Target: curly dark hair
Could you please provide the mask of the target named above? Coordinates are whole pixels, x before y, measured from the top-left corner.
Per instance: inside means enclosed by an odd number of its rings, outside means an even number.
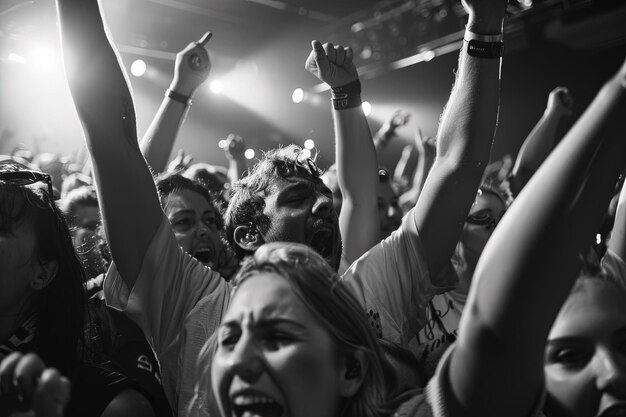
[[[309,178],[322,183],[321,176],[322,172],[315,163],[315,155],[312,159],[307,151],[296,145],[290,145],[285,147],[271,150],[265,153],[260,161],[250,170],[249,175],[233,184],[231,198],[224,216],[226,237],[227,243],[239,259],[252,254],[239,246],[234,239],[234,232],[237,226],[244,225],[252,225],[258,230],[263,233],[268,231],[271,223],[270,217],[262,213],[265,207],[265,199],[268,195],[269,188],[277,178],[287,178],[298,176]]]

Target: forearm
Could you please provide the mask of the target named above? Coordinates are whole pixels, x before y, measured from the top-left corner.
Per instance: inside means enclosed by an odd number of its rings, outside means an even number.
[[[152,178],[138,146],[133,100],[118,57],[107,35],[97,0],[57,0],[57,4],[67,79],[75,106],[84,130],[92,162],[106,232],[112,255],[124,277],[132,283],[146,248],[161,220],[162,214]]]
[[[394,170],[393,179],[396,184],[402,184],[406,181],[404,180],[409,177],[409,162],[413,149],[409,152],[403,151],[398,161]]]
[[[245,159],[237,158],[229,158],[228,176],[229,182],[232,184],[242,178],[247,168],[247,164]]]
[[[580,269],[577,253],[588,246],[602,220],[618,174],[625,161],[626,141],[606,134],[614,126],[623,131],[626,126],[620,114],[626,105],[626,94],[618,79],[614,78],[607,83],[584,114],[540,168],[513,204],[487,244],[476,269],[474,283],[463,320],[458,341],[459,348],[450,368],[453,384],[467,406],[496,415],[516,410],[520,416],[534,403],[543,383],[543,360],[545,341],[552,324]],[[508,388],[513,381],[529,388],[526,392],[513,392]],[[493,382],[489,390],[474,387],[476,379]]]
[[[350,108],[351,109],[333,110],[333,116],[335,129],[337,173],[338,180],[343,196],[343,204],[340,216],[340,226],[342,235],[344,239],[344,253],[349,263],[355,260],[377,243],[380,231],[377,208],[378,163],[368,123],[360,107]]]
[[[432,152],[426,151],[424,153],[418,156],[416,167],[412,183],[417,195],[419,195],[430,170],[435,160],[435,156]]]
[[[155,173],[165,172],[168,161],[172,151],[176,138],[188,111],[188,106],[178,101],[165,97],[160,106],[148,129],[141,140],[141,150],[148,164]]]
[[[612,231],[608,246],[611,251],[619,256],[622,260],[626,259],[626,187],[622,186],[619,197]]]
[[[395,134],[395,132],[384,127],[383,127],[374,135],[373,140],[374,145],[375,149],[377,155],[380,155],[384,150]]]
[[[483,58],[469,55],[467,42],[464,43],[460,56],[456,82],[441,119],[438,134],[436,158],[422,189],[418,206],[411,213],[419,228],[431,277],[436,277],[449,260],[456,246],[466,217],[473,202],[485,168],[488,163],[491,145],[494,136],[499,104],[500,58]],[[487,35],[501,32],[502,16],[484,20],[482,24],[476,24],[471,18],[467,28],[475,32]]]
[[[512,173],[513,180],[516,185],[515,195],[519,192],[553,149],[559,125],[563,115],[559,111],[547,109],[541,118],[527,137],[519,151]]]

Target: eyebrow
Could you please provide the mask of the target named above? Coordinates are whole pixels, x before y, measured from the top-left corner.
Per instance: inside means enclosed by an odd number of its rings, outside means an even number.
[[[283,317],[277,317],[273,318],[263,318],[254,322],[258,323],[256,327],[267,328],[283,324],[293,325],[301,329],[307,328],[305,326],[298,322],[289,318]],[[233,328],[241,327],[240,322],[236,319],[223,322],[220,327],[224,327]]]
[[[547,342],[547,346],[565,344],[581,344],[585,342],[588,338],[576,336],[563,336],[565,337],[560,337],[548,340]]]
[[[191,214],[195,215],[195,211],[191,209],[180,209],[182,210],[172,212],[172,215],[187,214]]]
[[[581,344],[585,342],[590,339],[588,337],[576,336],[563,336],[565,337],[560,337],[548,340],[546,345],[569,344]],[[622,326],[622,327],[613,332],[610,337],[613,338],[626,336],[626,326]]]

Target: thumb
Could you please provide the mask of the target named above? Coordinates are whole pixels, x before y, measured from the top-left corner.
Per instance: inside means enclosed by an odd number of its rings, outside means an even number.
[[[320,73],[326,73],[329,68],[329,63],[328,58],[321,42],[314,40],[313,42],[312,40],[313,55],[315,63]]]

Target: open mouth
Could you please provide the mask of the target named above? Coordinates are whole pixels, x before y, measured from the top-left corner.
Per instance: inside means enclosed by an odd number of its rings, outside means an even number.
[[[310,248],[311,247],[323,257],[327,259],[331,258],[333,254],[334,238],[334,234],[332,229],[328,228],[323,228],[315,232],[309,243]]]
[[[196,259],[207,266],[213,267],[213,255],[211,250],[207,248],[203,248],[198,250],[197,250],[193,255]]]
[[[283,415],[283,407],[277,402],[271,398],[265,396],[251,395],[245,396],[238,396],[233,399],[233,410],[236,417],[279,417]]]

